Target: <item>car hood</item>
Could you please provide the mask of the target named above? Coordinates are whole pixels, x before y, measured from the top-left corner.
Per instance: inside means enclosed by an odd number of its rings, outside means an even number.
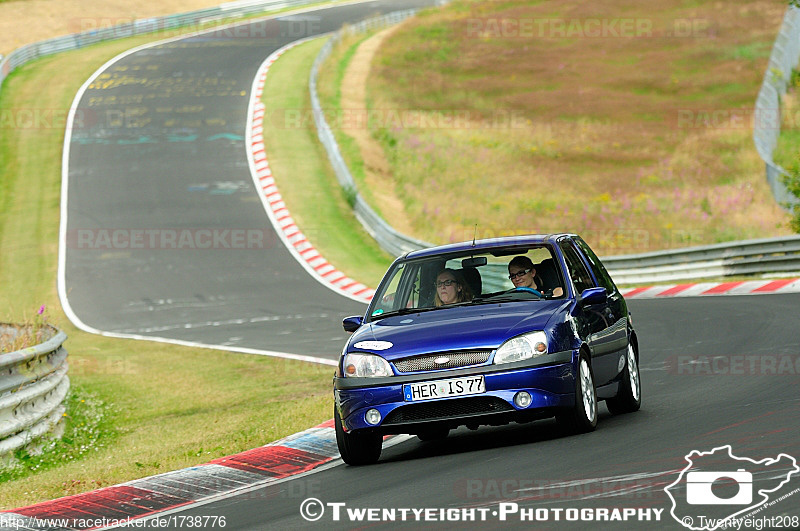
[[[470,306],[442,309],[389,317],[362,326],[349,340],[348,351],[374,352],[389,360],[427,353],[471,349],[496,349],[507,339],[526,332],[536,330],[546,330],[548,322],[554,314],[563,311],[569,304],[564,300],[550,301],[542,300]],[[383,342],[376,345],[369,342]]]

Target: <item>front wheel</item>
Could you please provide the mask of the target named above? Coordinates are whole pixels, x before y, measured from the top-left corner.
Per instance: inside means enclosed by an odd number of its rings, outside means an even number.
[[[557,416],[558,423],[569,432],[582,433],[593,431],[597,425],[598,410],[596,392],[591,368],[585,355],[581,355],[578,365],[578,373],[576,381],[575,403],[572,409],[567,412]]]
[[[344,431],[338,409],[334,406],[334,419],[337,444],[340,454],[344,462],[353,466],[372,464],[378,461],[382,448],[382,437],[378,434],[367,432],[352,432],[348,433]]]
[[[606,404],[610,412],[615,415],[632,412],[639,410],[641,405],[641,386],[639,369],[635,351],[633,345],[629,343],[627,351],[626,362],[626,367],[623,373],[618,394],[613,398],[607,399]]]

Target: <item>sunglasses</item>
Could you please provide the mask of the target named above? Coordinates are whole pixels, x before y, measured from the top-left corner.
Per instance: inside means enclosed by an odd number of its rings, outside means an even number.
[[[526,269],[516,273],[512,273],[508,275],[509,280],[513,280],[526,274],[532,271],[532,269]]]
[[[447,287],[449,287],[454,284],[458,284],[456,280],[449,279],[449,280],[435,282],[435,284],[436,288]]]

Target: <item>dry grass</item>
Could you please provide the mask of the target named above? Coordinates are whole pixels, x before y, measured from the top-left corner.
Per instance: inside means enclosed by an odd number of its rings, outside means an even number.
[[[382,141],[415,235],[428,241],[445,242],[470,238],[477,223],[479,236],[527,232],[575,231],[581,233],[605,255],[788,233],[788,217],[774,203],[765,182],[763,166],[753,146],[751,125],[735,118],[751,111],[785,6],[784,2],[662,2],[658,6],[618,0],[591,3],[517,0],[506,2],[465,1],[417,18],[385,41],[374,61],[367,94],[373,109],[385,109],[384,123],[373,124],[372,134]],[[391,121],[388,112],[412,110],[430,121],[421,127]],[[596,30],[601,36],[580,36]],[[634,30],[625,33],[626,19]]]
[[[83,31],[125,23],[137,19],[189,11],[218,6],[220,2],[212,0],[168,0],[131,2],[122,0],[94,0],[88,6],[86,1],[76,0],[15,0],[0,3],[0,54],[6,54],[23,45],[46,39]]]

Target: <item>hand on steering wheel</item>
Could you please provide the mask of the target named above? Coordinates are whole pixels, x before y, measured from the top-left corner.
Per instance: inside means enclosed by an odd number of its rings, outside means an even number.
[[[520,291],[529,292],[534,294],[541,298],[543,298],[543,297],[542,293],[535,289],[528,287],[524,286],[514,287],[514,291]]]

